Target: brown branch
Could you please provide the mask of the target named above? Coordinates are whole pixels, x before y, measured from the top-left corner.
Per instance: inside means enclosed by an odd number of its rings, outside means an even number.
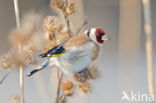
[[[62,71],[60,76],[59,71],[59,69],[57,67],[57,72],[58,84],[56,96],[56,102],[54,103],[59,103],[60,95],[61,83],[63,78],[63,74]]]

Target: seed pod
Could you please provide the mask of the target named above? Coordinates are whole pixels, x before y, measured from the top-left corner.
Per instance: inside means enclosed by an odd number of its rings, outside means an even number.
[[[72,82],[69,80],[65,81],[64,81],[61,86],[62,89],[65,95],[69,95],[68,96],[73,94],[73,87],[74,87]]]
[[[67,4],[67,5],[64,9],[63,11],[66,16],[73,15],[71,14],[75,13],[75,6],[74,5],[76,4],[72,3],[71,3]]]
[[[80,82],[78,88],[79,86],[79,90],[80,89],[85,93],[90,93],[91,92],[89,83],[87,82]]]
[[[57,10],[62,9],[63,8],[65,3],[64,4],[63,0],[51,0],[50,3],[51,8],[53,8]]]

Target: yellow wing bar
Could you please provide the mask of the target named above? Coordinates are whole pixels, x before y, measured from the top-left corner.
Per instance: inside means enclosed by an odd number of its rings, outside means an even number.
[[[62,56],[60,55],[65,55],[65,53],[61,53],[63,54],[52,54],[51,57]]]

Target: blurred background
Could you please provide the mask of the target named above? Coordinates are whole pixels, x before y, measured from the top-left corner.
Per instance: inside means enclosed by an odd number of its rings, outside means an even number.
[[[146,61],[145,42],[146,40],[144,30],[144,21],[142,4],[142,0],[78,0],[73,0],[76,1],[80,8],[76,10],[80,13],[75,15],[74,22],[81,23],[82,19],[78,19],[84,16],[88,16],[88,28],[93,27],[99,28],[103,28],[108,35],[113,39],[109,42],[105,42],[104,46],[101,49],[99,57],[95,62],[98,66],[103,72],[101,78],[92,82],[92,92],[87,95],[80,93],[69,98],[68,99],[68,103],[122,103],[121,99],[122,95],[122,91],[126,91],[127,93],[140,91],[143,93],[148,93],[147,67]],[[56,77],[56,73],[51,72],[55,70],[48,69],[37,74],[30,78],[24,76],[25,84],[25,103],[52,103],[55,99],[56,85],[55,81]],[[8,34],[10,30],[16,26],[14,14],[13,0],[0,0],[0,55],[8,51],[11,46],[8,41]],[[9,103],[10,99],[15,96],[19,94],[19,73],[15,70],[9,75],[7,79],[0,87],[0,103]],[[50,9],[49,4],[49,0],[19,0],[20,16],[21,16],[26,12],[32,10],[39,12],[42,12],[43,15],[56,15],[56,13]],[[156,71],[156,40],[155,42],[156,34],[156,20],[153,18],[156,18],[156,0],[151,0],[151,8],[153,43],[153,54],[154,74]],[[0,77],[6,73],[6,71],[0,68]],[[26,73],[31,69],[26,69],[25,72]],[[143,103],[148,103],[146,102],[140,102]],[[124,102],[128,103],[128,101]],[[156,76],[153,77],[156,78]]]

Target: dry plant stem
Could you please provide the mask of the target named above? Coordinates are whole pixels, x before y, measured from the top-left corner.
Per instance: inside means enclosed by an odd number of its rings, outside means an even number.
[[[63,10],[60,11],[63,13],[65,21],[67,26],[67,31],[70,39],[71,36],[71,33],[70,22],[69,18],[64,14]]]
[[[20,103],[24,103],[24,76],[23,67],[21,66],[19,66],[20,80]],[[14,4],[15,12],[16,21],[17,29],[20,29],[20,22],[19,13],[18,0],[14,0]],[[18,44],[18,52],[21,53],[21,44]]]
[[[82,23],[81,27],[79,27],[76,33],[76,35],[79,34],[84,27],[84,26],[88,24],[88,21],[86,19],[88,18],[85,17],[83,24]]]
[[[57,67],[57,71],[58,83],[57,91],[56,98],[56,102],[54,103],[59,103],[60,95],[61,83],[63,78],[63,74],[62,71],[60,77],[59,75],[59,71]]]
[[[12,70],[13,69],[9,69],[9,71],[4,75],[0,81],[0,84],[4,83],[3,82],[7,77]]]
[[[71,37],[71,33],[70,22],[69,18],[67,19],[66,17],[67,28],[68,26],[68,31],[69,39]]]
[[[60,76],[59,70],[60,69],[56,68],[57,75],[58,81]]]
[[[19,68],[20,78],[20,103],[24,103],[24,71],[22,70],[24,70],[22,66],[20,64]],[[21,53],[21,45],[20,44],[18,45],[19,53]]]
[[[60,102],[58,103],[66,103],[64,102],[66,97],[65,95],[64,95],[63,94],[60,98]]]
[[[153,95],[154,97],[154,91],[155,93],[154,86],[154,77],[153,72],[154,74],[153,69],[153,60],[152,56],[153,58],[152,51],[152,30],[151,19],[151,15],[150,11],[151,12],[150,8],[151,8],[150,4],[150,0],[143,0],[143,5],[144,19],[145,25],[144,23],[144,28],[146,36],[146,52],[147,64],[148,80],[149,93]]]
[[[20,24],[19,13],[18,0],[14,0],[14,7],[15,11],[16,23],[18,30],[20,26]]]

